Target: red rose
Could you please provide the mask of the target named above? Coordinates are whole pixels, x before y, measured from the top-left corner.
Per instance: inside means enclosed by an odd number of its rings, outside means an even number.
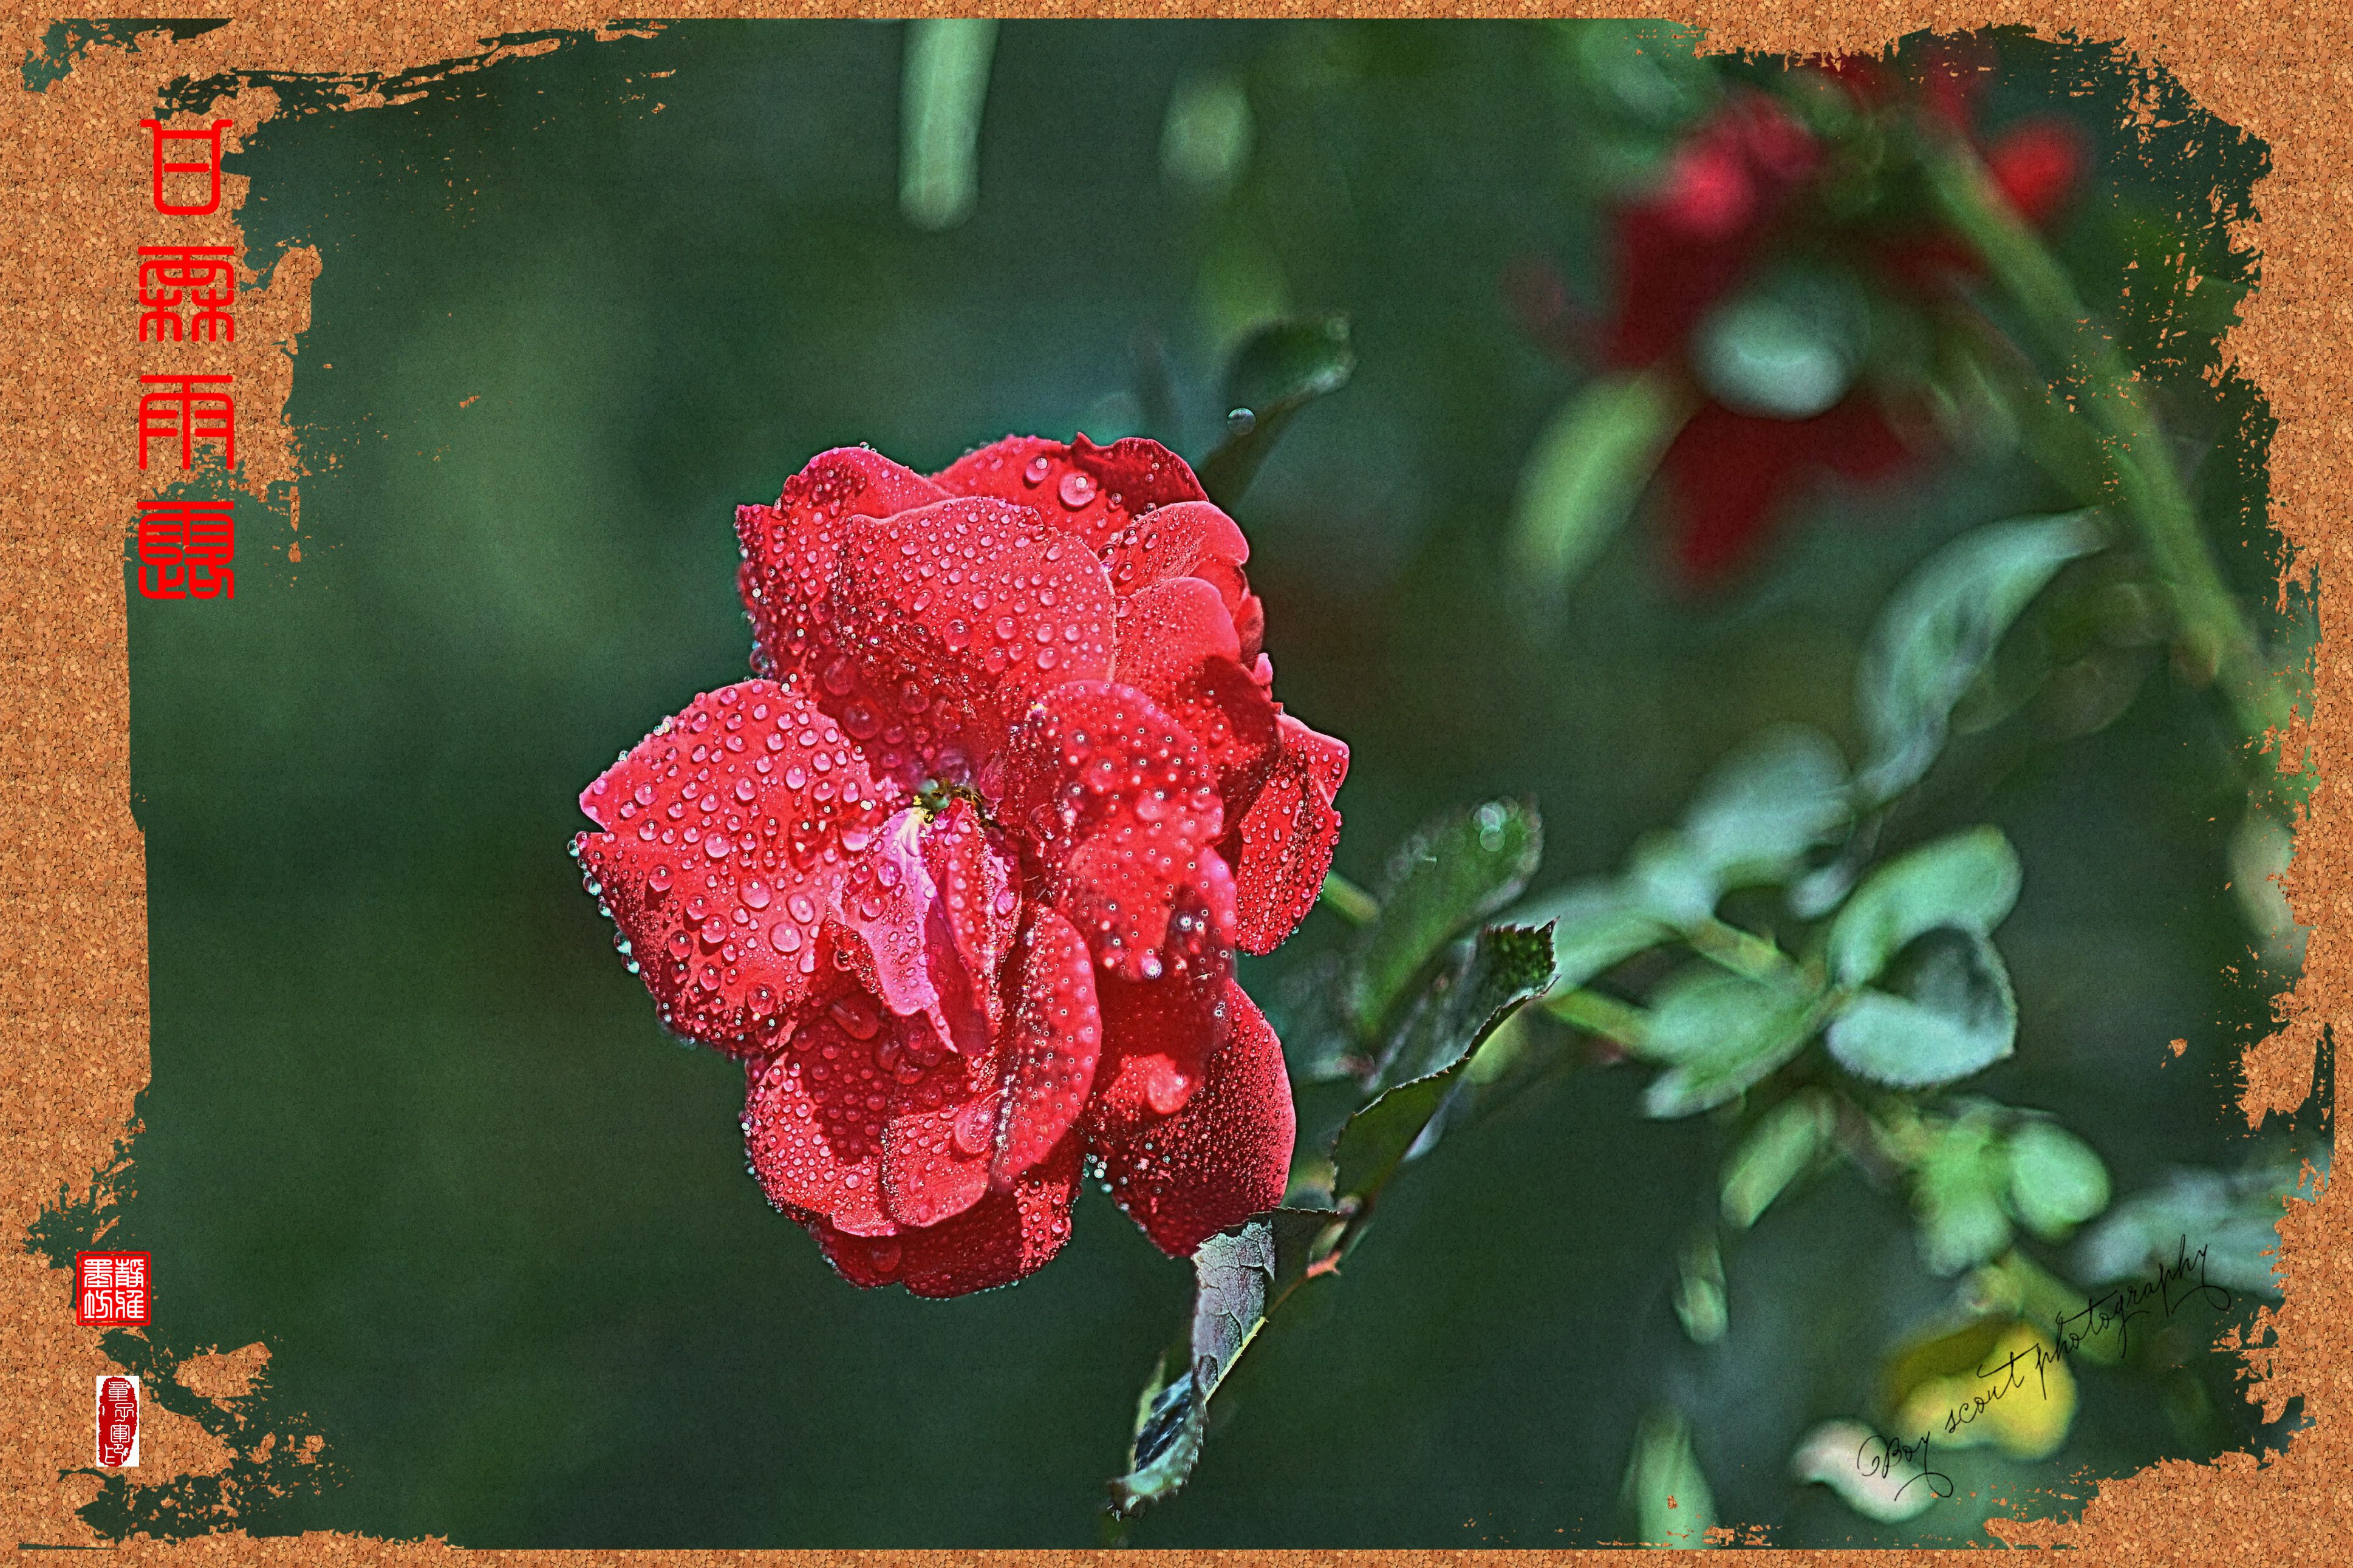
[[[1148,439],[1096,446],[1082,435],[1069,444],[1010,437],[926,479],[863,447],[821,453],[786,484],[776,505],[739,508],[740,584],[754,629],[754,679],[697,698],[588,787],[581,805],[599,826],[573,847],[668,1028],[746,1060],[746,1146],[762,1185],[851,1281],[944,1297],[1006,1284],[1040,1268],[1062,1244],[1082,1155],[1097,1160],[1122,1206],[1172,1255],[1282,1198],[1294,1117],[1278,1040],[1232,976],[1231,950],[1271,951],[1314,904],[1335,840],[1346,747],[1288,717],[1271,698],[1261,606],[1241,572],[1248,544],[1180,459]]]
[[[1612,214],[1615,295],[1609,316],[1588,335],[1592,355],[1614,369],[1684,360],[1700,322],[1778,252],[1792,226],[1807,219],[1825,235],[1824,216],[1808,207],[1828,160],[1813,136],[1766,94],[1741,91],[1694,127],[1669,158],[1655,186]],[[1833,406],[1804,417],[1784,417],[1706,398],[1662,455],[1662,469],[1677,508],[1674,561],[1687,584],[1716,583],[1755,552],[1789,499],[1826,473],[1864,482],[1894,475],[1919,455],[1926,420],[1859,383]],[[2084,136],[2063,119],[2025,120],[1982,150],[1995,184],[2031,224],[2055,222],[2090,165]],[[1900,234],[1861,236],[1861,247],[1899,295],[1925,304],[1975,271],[1975,261],[1950,233],[1918,221]],[[1983,62],[1964,54],[1939,54],[1929,59],[1915,94],[1925,117],[1962,135],[1970,133]],[[1904,100],[1901,84],[1876,60],[1845,56],[1823,66],[1864,108],[1880,111]],[[1538,337],[1560,340],[1562,306],[1522,279],[1514,286]]]
[[[1699,124],[1668,159],[1655,189],[1619,208],[1611,233],[1617,300],[1599,344],[1603,363],[1614,368],[1639,368],[1679,349],[1709,310],[1748,274],[1820,168],[1822,150],[1810,133],[1769,96],[1753,89],[1739,94]]]

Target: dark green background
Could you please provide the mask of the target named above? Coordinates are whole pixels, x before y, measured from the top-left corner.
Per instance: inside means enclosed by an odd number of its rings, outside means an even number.
[[[1818,722],[1848,741],[1852,664],[1873,607],[1908,568],[1960,528],[2055,501],[2014,458],[1948,463],[1905,485],[1810,506],[1743,583],[1704,600],[1668,588],[1656,526],[1621,538],[1549,621],[1527,626],[1503,595],[1502,532],[1527,445],[1577,379],[1514,331],[1498,281],[1515,257],[1551,256],[1588,292],[1600,285],[1588,116],[1548,36],[1509,26],[1007,25],[997,44],[972,221],[943,236],[911,229],[896,208],[900,26],[695,24],[458,75],[392,107],[283,116],[238,156],[252,254],[310,244],[323,257],[288,412],[308,457],[298,566],[278,521],[248,511],[234,603],[131,603],[134,795],[150,874],[154,1070],[122,1244],[155,1251],[162,1342],[273,1347],[274,1398],[327,1434],[343,1484],[248,1521],[497,1546],[1089,1544],[1149,1365],[1187,1304],[1188,1273],[1090,1192],[1065,1254],[1018,1288],[943,1304],[850,1289],[744,1173],[736,1067],[667,1042],[565,854],[581,787],[662,715],[746,671],[731,508],[766,498],[815,450],[860,440],[923,468],[1008,431],[1118,433],[1140,332],[1166,347],[1196,456],[1217,419],[1216,356],[1251,293],[1354,318],[1362,366],[1352,387],[1303,414],[1241,507],[1285,702],[1355,748],[1338,867],[1361,880],[1426,813],[1497,793],[1532,793],[1546,814],[1549,881],[1609,868],[1738,737],[1777,718]],[[1882,1531],[1782,1476],[1788,1447],[1812,1421],[1865,1410],[1877,1354],[1938,1300],[1896,1201],[1843,1175],[1775,1210],[1733,1261],[1731,1339],[1698,1352],[1667,1310],[1675,1240],[1713,1199],[1718,1132],[1640,1118],[1636,1071],[1580,1074],[1412,1167],[1322,1311],[1273,1325],[1245,1363],[1190,1490],[1136,1532],[1140,1545],[1571,1544],[1624,1535],[1618,1479],[1641,1411],[1662,1398],[1689,1409],[1722,1513],[1794,1544],[1966,1534],[1985,1500]],[[2025,1011],[2019,1055],[1968,1087],[2066,1116],[2132,1192],[2175,1162],[2235,1162],[2230,1060],[2269,1008],[2220,868],[2240,800],[2225,727],[2161,670],[2112,729],[2054,749],[1922,826],[2000,822],[2029,868],[2024,900],[2001,935]],[[2225,1370],[2207,1369],[2218,1415],[2093,1369],[2071,1446],[2048,1467],[1959,1460],[1965,1481],[2007,1491],[2246,1440]],[[2214,135],[2154,175],[2112,152],[2068,245],[2091,298],[2115,302],[2120,198],[2195,212],[2218,180],[2243,193],[2261,153]],[[1243,72],[1257,116],[1252,162],[1229,197],[1171,190],[1157,151],[1171,89],[1208,70]],[[2094,129],[2123,82],[2096,55],[2016,40],[1991,118],[2057,101]],[[2260,529],[2259,409],[2242,388],[2200,416],[2212,510]],[[1335,931],[1319,913],[1286,952],[1244,970],[1258,994]],[[2267,582],[2267,542],[2221,542],[2251,589]]]

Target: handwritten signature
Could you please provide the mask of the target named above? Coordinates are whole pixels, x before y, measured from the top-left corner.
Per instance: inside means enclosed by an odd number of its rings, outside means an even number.
[[[2010,1393],[2027,1386],[2026,1373],[2032,1372],[2039,1394],[2048,1399],[2047,1370],[2111,1328],[2117,1334],[2119,1354],[2128,1347],[2132,1325],[2160,1309],[2168,1318],[2188,1301],[2200,1300],[2226,1311],[2235,1300],[2228,1289],[2206,1279],[2207,1247],[2189,1253],[2185,1234],[2178,1247],[2176,1259],[2157,1268],[2152,1278],[2119,1285],[2087,1299],[2084,1306],[2073,1313],[2053,1314],[2054,1335],[2048,1348],[2039,1338],[1995,1363],[1977,1367],[1976,1378],[1995,1384],[1949,1410],[1943,1425],[1947,1436],[1955,1436]],[[1870,1436],[1857,1447],[1856,1469],[1866,1476],[1894,1479],[1901,1466],[1915,1466],[1918,1471],[1895,1489],[1898,1500],[1911,1485],[1926,1482],[1936,1498],[1954,1495],[1950,1475],[1928,1468],[1930,1433],[1925,1430],[1915,1443]]]
[[[1955,1485],[1949,1474],[1927,1468],[1930,1435],[1924,1430],[1916,1443],[1910,1445],[1873,1435],[1857,1447],[1856,1468],[1868,1477],[1894,1479],[1899,1465],[1909,1462],[1918,1465],[1920,1472],[1900,1485],[1893,1495],[1898,1500],[1911,1485],[1925,1481],[1936,1498],[1951,1498]]]

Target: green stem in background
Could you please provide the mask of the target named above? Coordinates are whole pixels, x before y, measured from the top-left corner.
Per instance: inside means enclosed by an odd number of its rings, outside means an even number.
[[[940,231],[964,222],[976,205],[976,144],[998,27],[997,19],[914,19],[907,23],[902,94],[901,211],[909,222],[924,230]]]
[[[1785,985],[1796,977],[1797,965],[1772,942],[1711,916],[1704,916],[1683,930],[1683,940],[1697,954],[1744,978],[1767,984]]]
[[[1576,1028],[1603,1037],[1630,1048],[1640,1049],[1647,1035],[1648,1016],[1641,1009],[1591,990],[1573,988],[1546,995],[1541,1005],[1554,1017]]]
[[[1370,893],[1336,872],[1327,872],[1321,888],[1320,900],[1349,923],[1360,927],[1368,926],[1378,917],[1380,905]]]
[[[2042,349],[2064,364],[2062,384],[2074,391],[2074,405],[2099,433],[2118,509],[2140,535],[2176,604],[2180,653],[2200,678],[2218,679],[2242,728],[2259,737],[2271,726],[2256,637],[2221,575],[2145,394],[2137,366],[2098,328],[2063,268],[2000,191],[1976,153],[1957,135],[1933,135],[1923,143],[1923,169],[1938,212],[1981,258],[1995,285],[2022,314]]]

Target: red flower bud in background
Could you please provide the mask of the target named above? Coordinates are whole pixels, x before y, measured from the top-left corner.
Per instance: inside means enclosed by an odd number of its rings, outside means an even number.
[[[1820,163],[1820,151],[1812,135],[1771,98],[1758,91],[1742,94],[1702,122],[1671,156],[1653,192],[1619,209],[1611,245],[1619,297],[1599,344],[1603,362],[1614,368],[1639,367],[1676,351],[1711,307],[1746,275]]]
[[[1976,274],[1975,261],[1952,235],[1915,219],[1909,233],[1840,233],[1816,199],[1833,152],[1767,93],[1742,89],[1689,131],[1648,190],[1616,207],[1610,227],[1612,303],[1599,323],[1579,323],[1556,279],[1522,266],[1505,280],[1517,314],[1538,341],[1576,345],[1587,358],[1620,372],[1667,364],[1696,384],[1697,411],[1665,449],[1660,467],[1676,514],[1675,565],[1689,584],[1715,583],[1752,554],[1792,497],[1826,473],[1864,482],[1894,476],[1921,455],[1927,422],[1917,408],[1894,406],[1860,378],[1831,406],[1769,410],[1727,403],[1693,369],[1694,340],[1718,308],[1754,284],[1801,237],[1865,262],[1891,294],[1922,303]],[[2087,142],[2072,121],[2043,117],[2020,122],[1981,148],[1992,180],[2030,224],[2055,222],[2091,167]],[[1909,97],[1924,121],[1947,134],[1970,135],[1987,60],[1948,49],[1931,56]],[[1841,56],[1819,67],[1868,111],[1884,112],[1908,99],[1892,68],[1877,59]]]
[[[739,508],[740,585],[754,627],[754,679],[698,698],[589,786],[581,803],[601,831],[581,834],[574,849],[670,1029],[746,1061],[745,1134],[753,1169],[776,1205],[809,1230],[845,1279],[944,1297],[1008,1283],[1043,1265],[1063,1243],[1082,1155],[1098,1161],[1122,1206],[1172,1255],[1282,1199],[1294,1131],[1280,1043],[1232,975],[1231,950],[1271,951],[1312,907],[1335,844],[1346,748],[1282,712],[1262,645],[1263,610],[1241,572],[1249,546],[1180,459],[1147,439],[1097,446],[1081,436],[1069,444],[1011,437],[927,478],[860,447],[819,454],[771,505]]]

